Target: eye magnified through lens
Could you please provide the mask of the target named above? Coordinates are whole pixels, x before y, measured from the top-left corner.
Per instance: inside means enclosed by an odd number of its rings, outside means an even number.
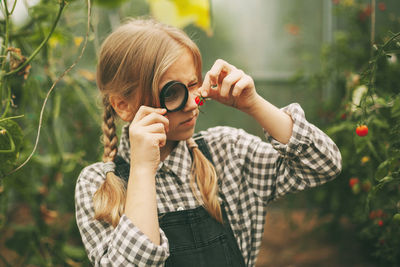
[[[165,108],[169,112],[179,111],[180,110],[185,106],[188,99],[188,91],[187,87],[183,83],[176,81],[170,81],[163,87],[160,93],[160,101],[161,107]]]

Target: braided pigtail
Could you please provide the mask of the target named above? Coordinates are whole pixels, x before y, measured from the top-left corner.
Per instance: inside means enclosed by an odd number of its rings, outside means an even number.
[[[193,138],[187,139],[187,144],[192,153],[193,162],[191,169],[191,179],[190,186],[192,191],[197,199],[201,202],[195,187],[195,183],[200,191],[201,198],[205,208],[210,214],[213,217],[218,221],[222,223],[223,221],[222,216],[221,209],[218,197],[218,184],[217,175],[215,169],[213,165],[204,155],[198,147]]]
[[[102,126],[104,147],[103,160],[105,164],[106,179],[93,196],[94,207],[95,213],[94,218],[98,220],[104,221],[116,227],[123,213],[126,199],[126,183],[114,173],[115,167],[114,160],[117,154],[118,138],[116,134],[115,118],[116,114],[109,102],[108,97],[104,96],[103,101],[104,107],[103,122]]]

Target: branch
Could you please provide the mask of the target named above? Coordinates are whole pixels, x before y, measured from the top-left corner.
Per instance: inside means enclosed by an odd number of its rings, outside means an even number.
[[[55,29],[61,16],[63,10],[65,6],[65,1],[63,0],[60,1],[60,6],[56,18],[48,35],[29,57],[29,58],[14,70],[11,71],[5,74],[4,76],[8,76],[16,73],[23,69],[24,67],[30,63],[33,59],[40,51],[48,41]]]
[[[25,116],[23,115],[19,115],[17,116],[8,117],[1,119],[0,118],[0,122],[9,120],[14,119],[20,118]]]
[[[38,145],[38,144],[40,137],[40,133],[42,124],[44,109],[48,100],[50,95],[57,84],[68,72],[72,70],[82,57],[84,52],[87,45],[88,37],[90,29],[91,7],[91,0],[87,0],[88,9],[87,14],[87,26],[86,33],[83,46],[79,55],[72,64],[71,66],[70,66],[66,69],[64,71],[56,80],[52,85],[47,94],[43,103],[40,114],[39,122],[36,139],[33,150],[26,160],[20,165],[16,168],[7,174],[0,177],[1,178],[2,178],[11,174],[17,171],[27,164],[34,154]]]
[[[16,7],[17,0],[14,0],[14,3],[12,8],[10,12],[9,13],[10,15],[13,14],[14,11]],[[3,1],[5,2],[7,0]]]
[[[10,153],[14,152],[16,147],[15,146],[14,140],[13,139],[11,135],[4,127],[0,126],[0,131],[4,131],[5,129],[5,133],[8,137],[10,145],[10,148],[8,149],[0,149],[0,154],[6,153]]]
[[[385,43],[384,44],[382,48],[383,50],[395,39],[400,36],[400,32],[399,32],[395,34]]]

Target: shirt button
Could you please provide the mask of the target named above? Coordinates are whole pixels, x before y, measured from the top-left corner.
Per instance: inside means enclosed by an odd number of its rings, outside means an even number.
[[[179,206],[177,209],[177,211],[183,211],[184,210],[183,207]]]

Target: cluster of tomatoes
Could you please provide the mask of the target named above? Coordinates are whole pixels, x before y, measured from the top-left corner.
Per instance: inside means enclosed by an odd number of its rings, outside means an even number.
[[[360,193],[361,190],[365,192],[369,192],[372,186],[371,182],[367,180],[361,183],[357,177],[351,177],[349,181],[349,185],[353,193],[356,194]]]
[[[387,217],[387,214],[385,213],[380,209],[376,210],[372,210],[369,214],[369,218],[372,220],[376,221],[376,225],[377,223],[381,228],[384,224],[384,223],[383,219]]]

